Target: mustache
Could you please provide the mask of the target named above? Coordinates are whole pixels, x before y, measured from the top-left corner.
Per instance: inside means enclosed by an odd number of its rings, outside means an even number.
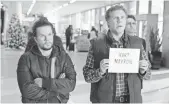
[[[53,46],[53,45],[49,48],[40,48],[45,51],[46,51],[50,50]]]
[[[51,43],[51,44],[53,43],[49,41],[45,41],[45,44]]]

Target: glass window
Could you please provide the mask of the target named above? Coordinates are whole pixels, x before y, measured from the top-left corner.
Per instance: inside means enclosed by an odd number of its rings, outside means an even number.
[[[105,7],[102,7],[101,10],[101,15],[104,16],[105,14]]]
[[[136,15],[136,1],[133,1],[128,3],[129,11],[128,10],[129,14],[134,15]]]
[[[162,15],[163,14],[164,2],[163,0],[152,0],[152,14],[158,14]]]
[[[164,4],[164,0],[152,0],[152,14],[158,14],[158,24],[159,34],[162,38],[161,34],[162,36],[163,26],[163,14]]]
[[[84,16],[84,23],[87,23],[88,21],[88,13],[89,12],[85,11]]]
[[[76,16],[76,28],[80,28],[81,20],[81,13],[77,13]]]
[[[91,25],[94,26],[95,24],[95,9],[92,9],[91,16]]]
[[[161,37],[162,37],[163,27],[163,21],[159,21],[158,23],[159,35]]]
[[[91,22],[91,10],[89,10],[87,11],[87,15],[88,19],[87,17],[87,23],[90,24]]]
[[[148,14],[148,9],[149,1],[147,0],[140,0],[139,3],[139,14]]]
[[[162,0],[153,0],[152,3],[152,14],[158,14],[158,21],[163,21],[163,13],[164,5],[164,1]]]
[[[96,23],[100,24],[99,23],[100,17],[100,9],[98,9],[100,8],[96,9],[96,13],[95,16],[96,14],[95,19]]]

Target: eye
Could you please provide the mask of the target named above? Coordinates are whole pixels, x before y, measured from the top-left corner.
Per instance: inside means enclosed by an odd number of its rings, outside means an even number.
[[[130,25],[130,23],[127,23],[127,25]]]
[[[133,25],[136,25],[136,23],[133,23]]]
[[[44,35],[40,35],[40,37],[44,37]]]
[[[113,17],[113,20],[117,20],[119,18],[117,17]]]
[[[44,39],[46,37],[43,35],[39,35],[39,38]]]
[[[50,33],[47,35],[51,36],[54,34]]]

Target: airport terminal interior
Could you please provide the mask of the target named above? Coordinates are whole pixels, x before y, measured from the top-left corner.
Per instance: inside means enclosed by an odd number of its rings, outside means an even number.
[[[99,37],[107,33],[108,29],[107,23],[105,18],[105,14],[108,9],[115,5],[121,5],[127,10],[128,14],[135,16],[137,29],[136,34],[139,37],[144,39],[146,43],[146,53],[149,59],[152,66],[150,70],[151,70],[151,76],[150,80],[144,80],[143,83],[142,95],[143,99],[143,103],[169,103],[169,47],[169,1],[161,0],[133,0],[129,1],[123,0],[118,1],[116,0],[1,0],[1,43],[1,103],[21,103],[21,94],[18,87],[16,70],[19,58],[24,53],[27,43],[31,37],[32,27],[35,22],[41,17],[46,17],[53,25],[56,31],[56,35],[60,37],[62,41],[64,49],[68,54],[72,60],[77,74],[77,78],[76,87],[74,91],[70,93],[69,104],[82,103],[90,103],[90,83],[85,82],[83,74],[83,68],[86,62],[88,52],[90,45],[90,37],[88,37],[93,26],[96,29],[98,37]],[[72,36],[72,41],[70,41],[74,43],[74,50],[66,49],[66,37],[65,32],[69,25],[73,26]],[[157,49],[152,48],[156,47]]]

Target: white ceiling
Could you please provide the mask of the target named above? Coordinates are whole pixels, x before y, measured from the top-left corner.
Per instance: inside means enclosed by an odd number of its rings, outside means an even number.
[[[101,7],[107,5],[111,3],[110,1],[76,1],[75,3],[71,4],[70,5],[59,10],[57,13],[62,16],[65,15],[67,15],[83,11],[95,8]]]
[[[75,13],[82,11],[88,10],[89,9],[96,8],[107,5],[118,2],[120,1],[105,0],[107,1],[102,0],[104,1],[98,0],[99,1],[95,0],[93,1],[89,0],[87,1],[77,0],[77,1],[72,4],[71,4],[66,7],[61,8],[57,13],[58,15],[62,16]],[[36,0],[36,2],[30,14],[35,14],[39,13],[38,14],[42,13],[43,14],[47,13],[64,4],[69,2],[71,0],[61,0],[63,1],[55,0]],[[26,0],[2,0],[2,3],[6,5],[7,6],[9,11],[14,11],[16,8],[16,2],[20,1],[22,4],[22,11],[25,15],[26,14],[32,2],[32,0],[24,1]]]

